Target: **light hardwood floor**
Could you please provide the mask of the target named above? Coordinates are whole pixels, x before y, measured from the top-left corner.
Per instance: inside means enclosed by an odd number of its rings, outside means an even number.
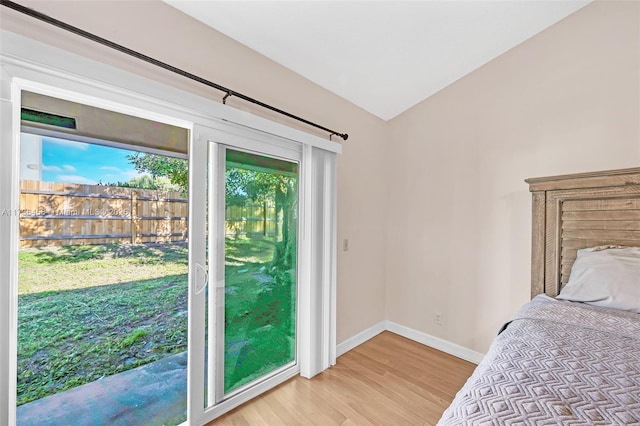
[[[443,412],[474,369],[476,365],[389,332],[384,332],[338,358],[336,365],[310,380],[298,376],[228,413],[210,424],[214,425],[371,425],[435,425]]]

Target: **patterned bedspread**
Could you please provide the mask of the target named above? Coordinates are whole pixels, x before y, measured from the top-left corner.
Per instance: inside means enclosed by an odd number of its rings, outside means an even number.
[[[496,338],[486,356],[443,415],[439,425],[598,425],[640,425],[640,314],[597,307],[571,302],[560,301],[541,295],[526,304]]]

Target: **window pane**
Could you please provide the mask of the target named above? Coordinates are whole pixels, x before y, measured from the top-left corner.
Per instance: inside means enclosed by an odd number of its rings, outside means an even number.
[[[226,160],[225,259],[225,301],[224,388],[225,394],[295,360],[296,346],[295,335],[297,258],[298,164],[290,162],[227,149]]]

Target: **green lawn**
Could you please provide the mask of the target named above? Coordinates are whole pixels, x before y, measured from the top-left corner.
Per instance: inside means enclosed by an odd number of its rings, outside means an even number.
[[[155,246],[135,245],[70,246],[59,248],[23,249],[19,255],[18,372],[18,405],[145,364],[185,350],[187,343],[187,250],[185,245],[168,244]]]
[[[18,405],[50,395],[187,350],[187,250],[184,244],[159,245],[117,245],[69,246],[60,248],[24,249],[19,253],[18,392]],[[278,271],[272,267],[275,244],[267,239],[226,239],[225,389],[229,391],[295,358],[295,299],[293,271]]]
[[[225,392],[235,389],[295,359],[295,271],[281,271],[273,265],[275,246],[273,242],[261,239],[226,239],[225,298]]]

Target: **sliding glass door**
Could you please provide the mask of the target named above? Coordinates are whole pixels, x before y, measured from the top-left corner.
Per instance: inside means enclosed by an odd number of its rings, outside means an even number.
[[[205,238],[208,290],[194,292],[194,324],[199,321],[204,339],[201,347],[191,349],[201,354],[202,364],[196,359],[190,389],[194,392],[200,387],[203,391],[203,417],[209,419],[215,413],[221,413],[251,398],[274,384],[298,373],[297,356],[298,350],[297,325],[298,287],[300,151],[285,149],[255,140],[227,139],[211,130],[207,147],[206,183],[207,187]],[[204,365],[202,373],[206,380],[199,384],[198,365]],[[218,137],[226,143],[213,142]],[[192,331],[199,333],[197,326]],[[197,399],[189,398],[198,404]]]
[[[12,248],[17,254],[16,306],[17,310],[16,357],[16,425],[104,424],[154,424],[177,425],[187,420],[188,319],[189,277],[188,217],[190,204],[187,188],[189,165],[186,155],[190,135],[187,129],[24,90],[21,96],[20,168],[18,172],[19,209],[14,212],[20,228]],[[84,127],[66,134],[69,110]],[[174,151],[165,150],[164,140],[174,142]],[[126,143],[120,141],[131,134],[136,135]],[[181,172],[184,178],[179,184],[175,179]],[[156,130],[156,138],[143,136]]]
[[[279,369],[294,364],[296,359],[296,320],[298,169],[297,163],[223,147],[225,164],[224,169],[224,290],[220,307],[224,312],[224,320],[218,323],[217,352],[222,365],[218,380],[219,396],[224,398],[261,379]]]
[[[2,68],[12,86],[10,101],[2,102],[2,137],[8,141],[1,171],[5,188],[0,197],[6,207],[2,228],[2,279],[7,283],[0,292],[3,318],[0,334],[9,348],[2,353],[1,415],[16,424],[17,405],[26,406],[24,386],[31,373],[52,365],[43,361],[41,338],[29,341],[26,327],[36,327],[32,316],[37,314],[42,322],[51,322],[37,302],[64,295],[70,304],[48,303],[54,308],[78,311],[78,331],[91,331],[86,340],[66,322],[62,327],[41,327],[44,338],[62,341],[64,352],[85,359],[87,352],[78,353],[79,343],[106,343],[108,356],[130,349],[128,358],[108,363],[117,372],[139,368],[141,356],[164,359],[156,348],[178,358],[172,365],[180,381],[168,381],[166,366],[154,370],[151,386],[182,383],[154,401],[161,409],[138,410],[141,400],[149,401],[156,395],[140,385],[132,392],[102,382],[118,374],[86,375],[95,386],[102,386],[113,402],[122,395],[132,402],[123,409],[139,417],[138,424],[155,423],[160,414],[162,423],[180,423],[187,415],[187,424],[204,424],[297,374],[310,378],[335,362],[335,160],[340,145],[167,87],[158,88],[127,75],[102,86],[103,69],[88,62],[83,68],[87,75],[65,78],[63,62],[36,68],[18,58],[9,68]],[[95,145],[129,150],[130,141],[78,135],[73,150],[67,141],[56,145],[66,147],[65,160],[53,165],[40,146],[28,148],[21,154],[21,122],[34,115],[22,116],[22,95],[27,91],[152,122],[149,143],[135,150],[158,157],[146,164],[180,176],[177,194],[152,196],[137,187],[114,189],[117,185],[93,185],[85,179],[72,185],[66,180],[79,177],[80,165],[68,161],[72,154],[89,154]],[[121,289],[129,281],[144,282],[141,288],[154,296],[125,316],[120,309],[113,318],[104,316],[119,305],[133,307],[131,296],[117,291],[94,308],[72,296],[76,290],[87,292]],[[27,176],[44,169],[67,176],[50,188],[22,187],[19,179],[42,180]],[[53,240],[73,241],[47,253],[21,253],[20,243]],[[101,165],[104,155],[84,158],[90,172],[127,172],[117,163]],[[156,146],[155,135],[164,124],[179,128],[181,136],[169,131],[166,145]],[[96,247],[71,249],[66,246],[87,245],[89,237],[118,241],[107,251],[101,241]],[[83,284],[83,289],[42,288],[54,279]],[[58,412],[72,417],[79,407],[55,403]],[[89,280],[81,279],[87,268],[99,269],[110,263]],[[141,87],[144,93],[114,88],[131,77],[126,87]],[[63,266],[74,273],[50,277],[52,270]],[[102,411],[116,405],[99,397]],[[160,410],[178,408],[177,416],[165,416]],[[130,133],[114,124],[100,129]],[[116,266],[128,262],[126,273],[118,275]],[[41,288],[18,288],[29,280]],[[42,107],[43,119],[57,111]],[[102,336],[95,333],[97,326],[110,328]],[[188,166],[174,168],[178,156]],[[159,309],[161,303],[176,301],[174,306]],[[84,415],[97,416],[97,410],[84,410]],[[143,223],[163,223],[147,230]],[[39,271],[47,275],[44,280],[33,275]],[[38,310],[25,311],[31,301]],[[156,322],[165,319],[173,330]],[[166,241],[149,241],[154,237],[166,237]],[[54,374],[70,373],[68,366]],[[51,424],[54,411],[46,409]],[[54,220],[70,226],[52,226]],[[167,397],[178,404],[169,408]],[[141,159],[131,152],[131,161]],[[79,226],[91,222],[101,226]],[[160,325],[163,333],[152,332]]]

